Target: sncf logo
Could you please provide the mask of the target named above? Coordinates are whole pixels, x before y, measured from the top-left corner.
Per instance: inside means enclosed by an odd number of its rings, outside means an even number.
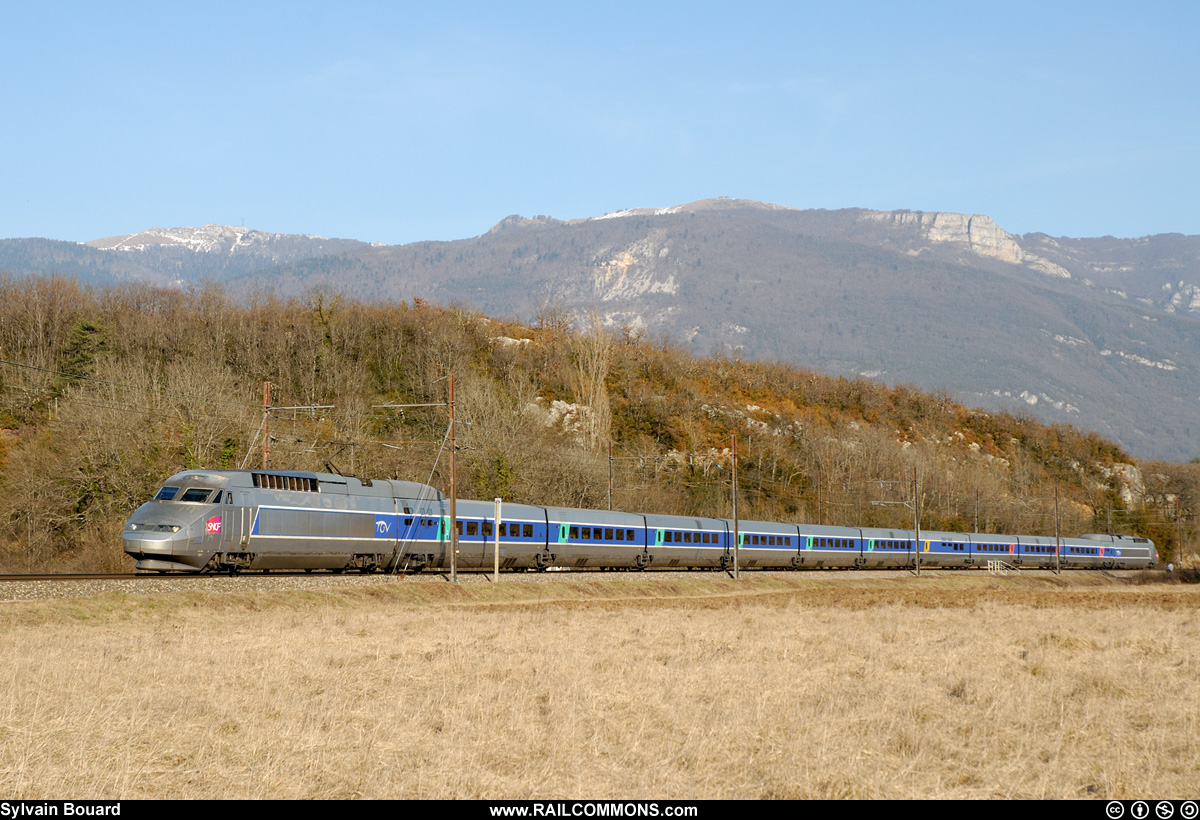
[[[221,516],[215,516],[206,522],[206,532],[209,534],[219,534],[221,531]]]

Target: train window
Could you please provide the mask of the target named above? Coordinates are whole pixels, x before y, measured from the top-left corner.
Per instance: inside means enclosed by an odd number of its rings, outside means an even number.
[[[493,524],[490,522],[483,522],[483,529],[482,533],[485,537],[489,537],[493,535]]]
[[[581,536],[582,540],[590,540],[591,534],[591,529],[587,527],[583,527],[581,531]]]
[[[200,503],[204,503],[209,497],[212,491],[204,488],[188,488],[179,499],[181,502]]]
[[[467,530],[466,535],[473,536],[478,535],[478,523],[473,521],[467,523]]]
[[[411,514],[411,509],[407,506],[403,506],[403,511],[406,515]]]
[[[533,538],[533,526],[530,524],[523,525],[524,532],[523,533],[524,537],[529,538]]]
[[[609,528],[605,528],[605,540],[614,540],[613,529]]]
[[[691,543],[692,539],[692,532],[684,532],[683,534],[685,543]]]
[[[464,531],[464,522],[460,520],[456,522],[456,526],[457,534],[461,537]]]
[[[410,517],[404,519],[404,524],[407,528],[407,526],[412,526],[414,520]]]
[[[621,529],[617,529],[615,535],[616,533],[616,540],[620,541],[625,540],[625,531]]]
[[[603,540],[603,529],[598,527],[593,529],[593,540]]]
[[[499,533],[502,537],[508,535],[507,528],[507,524],[502,522],[499,526]]]
[[[579,539],[579,526],[571,526],[569,529],[569,538],[574,539]]]
[[[626,529],[626,540],[630,541],[634,541],[634,530],[630,529]]]
[[[177,487],[163,486],[153,500],[158,501],[169,501],[173,499],[180,489]]]

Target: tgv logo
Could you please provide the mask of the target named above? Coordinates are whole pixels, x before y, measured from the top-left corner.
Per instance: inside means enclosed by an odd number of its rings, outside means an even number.
[[[385,520],[376,520],[376,528],[377,534],[386,534],[390,528],[390,524]]]

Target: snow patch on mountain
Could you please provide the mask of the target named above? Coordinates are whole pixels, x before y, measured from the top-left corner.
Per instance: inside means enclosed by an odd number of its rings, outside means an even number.
[[[1168,359],[1160,361],[1156,360],[1152,360],[1142,356],[1121,351],[1116,351],[1108,349],[1104,349],[1100,351],[1100,355],[1105,357],[1116,356],[1124,360],[1145,366],[1160,369],[1166,371],[1173,371],[1178,370],[1178,366],[1172,360]]]
[[[1059,411],[1069,413],[1079,413],[1079,408],[1065,401],[1054,399],[1044,393],[1039,393],[1023,390],[1015,394],[1010,391],[994,389],[990,393],[997,398],[1008,398],[1022,401],[1031,406],[1037,406],[1041,403],[1049,406]]]
[[[85,244],[103,250],[114,250],[130,252],[166,248],[181,248],[200,253],[234,253],[240,248],[267,245],[285,240],[300,239],[320,242],[327,241],[325,237],[314,235],[292,235],[266,232],[240,227],[210,224],[201,227],[153,228],[139,233],[89,241]]]

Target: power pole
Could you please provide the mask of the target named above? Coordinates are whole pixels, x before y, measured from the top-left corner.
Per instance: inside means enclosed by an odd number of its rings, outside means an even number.
[[[734,527],[734,565],[734,579],[740,578],[739,531],[738,509],[737,502],[738,495],[737,474],[737,437],[735,431],[732,436],[732,507]]]
[[[450,483],[450,582],[457,582],[456,571],[457,543],[456,488],[456,462],[455,421],[454,417],[455,407],[454,377],[451,373],[449,377],[448,399],[449,417]]]
[[[270,399],[271,383],[268,381],[264,381],[263,390],[263,407],[264,415],[263,434],[262,457],[262,465],[264,470],[268,469],[269,465],[270,416]]]
[[[921,573],[921,554],[919,500],[918,486],[917,467],[913,467],[913,492],[914,530],[916,541],[916,575],[919,577]]]
[[[608,443],[608,510],[612,512],[613,506],[613,445],[611,439]]]
[[[1185,552],[1183,539],[1184,533],[1180,495],[1177,493],[1176,506],[1176,520],[1178,532],[1177,539],[1177,561],[1181,571],[1183,569]]]
[[[1055,560],[1055,574],[1061,574],[1061,563],[1060,554],[1061,550],[1060,531],[1059,500],[1059,489],[1056,485],[1055,492],[1055,539],[1056,543]]]
[[[822,497],[821,472],[818,468],[816,480],[817,488],[817,498],[818,526],[822,525]]]

